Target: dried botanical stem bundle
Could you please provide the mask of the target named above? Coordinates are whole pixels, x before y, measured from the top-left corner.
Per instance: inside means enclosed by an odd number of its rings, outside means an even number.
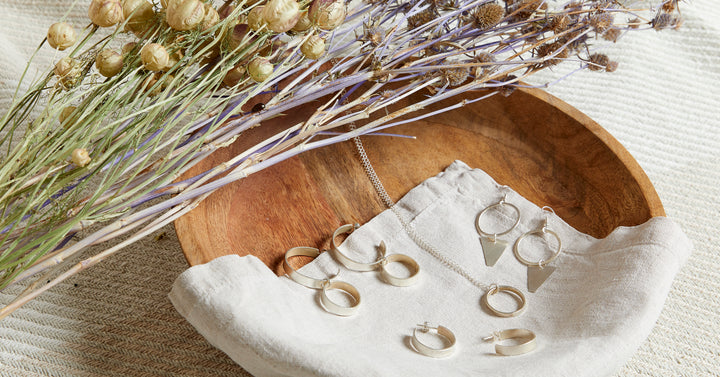
[[[52,26],[47,42],[68,52],[24,94],[14,99],[12,107],[0,119],[2,158],[0,169],[0,288],[31,278],[38,279],[11,304],[0,310],[0,319],[44,291],[181,216],[218,188],[300,153],[430,116],[435,113],[422,112],[425,106],[463,94],[478,93],[474,100],[466,98],[440,111],[448,111],[496,94],[509,95],[526,77],[561,63],[599,71],[614,71],[619,65],[596,49],[603,43],[613,43],[629,31],[674,28],[682,23],[673,0],[640,7],[627,8],[615,1],[584,0],[562,3],[537,0],[437,0],[345,2],[341,0],[310,0],[227,1],[217,9],[199,0],[167,0],[156,6],[144,0],[92,0],[88,12],[90,24],[75,41],[66,27]],[[300,106],[318,107],[312,116],[277,133],[210,170],[179,182],[177,178],[211,153],[243,137],[243,132]],[[92,245],[106,245],[104,250],[72,266],[67,260]],[[427,98],[408,107],[398,107],[398,100],[421,90]],[[244,105],[261,93],[271,98],[262,106],[248,110]],[[107,37],[95,37],[100,28],[109,28]]]

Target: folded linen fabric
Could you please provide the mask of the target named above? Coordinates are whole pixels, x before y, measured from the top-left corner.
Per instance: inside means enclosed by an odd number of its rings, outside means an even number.
[[[384,240],[389,252],[406,254],[416,260],[422,268],[420,281],[411,287],[397,287],[382,282],[378,273],[349,271],[338,264],[329,253],[324,253],[299,271],[318,278],[340,271],[339,279],[355,285],[363,297],[357,315],[342,318],[325,312],[317,301],[317,293],[284,277],[278,277],[255,257],[226,256],[186,270],[175,282],[169,297],[179,312],[210,342],[255,376],[574,376],[608,376],[617,370],[634,352],[649,333],[659,315],[672,280],[690,253],[691,243],[675,223],[668,218],[654,218],[639,226],[618,228],[602,240],[580,233],[555,216],[550,224],[562,240],[563,251],[553,264],[557,269],[536,293],[526,293],[526,265],[519,263],[510,250],[506,250],[494,267],[486,267],[475,225],[476,215],[484,208],[497,202],[504,192],[523,215],[518,226],[503,238],[513,241],[526,232],[536,230],[544,217],[542,210],[514,192],[502,188],[484,172],[457,161],[444,171],[413,189],[396,205],[400,214],[424,240],[479,281],[514,286],[525,292],[529,307],[519,317],[503,318],[493,316],[480,301],[485,292],[416,244],[391,210],[386,210],[351,234],[340,247],[343,253],[356,260],[371,261],[377,257],[377,245]],[[426,321],[452,330],[458,340],[454,355],[441,359],[428,358],[413,351],[410,340],[415,325]],[[493,345],[482,340],[493,331],[523,327],[536,332],[538,347],[534,352],[518,356],[496,356]]]

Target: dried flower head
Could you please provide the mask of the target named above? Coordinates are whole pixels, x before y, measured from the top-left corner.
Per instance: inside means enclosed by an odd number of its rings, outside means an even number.
[[[408,29],[414,29],[421,26],[431,22],[439,15],[434,9],[426,9],[407,18]]]
[[[166,90],[169,84],[174,78],[172,75],[165,74],[161,72],[156,72],[146,77],[141,86],[141,90],[146,93],[151,97],[155,96],[161,93]]]
[[[125,26],[126,30],[137,33],[144,33],[154,18],[155,14],[151,3],[146,0],[123,0],[122,7],[124,17],[127,21]]]
[[[494,3],[486,3],[477,7],[472,14],[474,26],[480,30],[487,30],[497,25],[505,16],[505,11],[504,7]]]
[[[144,68],[151,71],[160,71],[164,69],[168,66],[169,60],[169,55],[165,47],[160,44],[156,43],[151,43],[144,46],[141,51],[141,58]]]
[[[553,17],[549,20],[548,24],[548,28],[554,32],[559,33],[567,30],[571,20],[569,16],[565,14],[561,14]]]
[[[63,22],[59,22],[52,25],[49,27],[47,35],[47,40],[51,47],[57,49],[61,51],[66,49],[71,46],[75,43],[77,39],[77,35],[75,31],[71,25],[67,23]]]
[[[541,65],[544,67],[548,67],[556,65],[560,63],[569,56],[567,49],[563,48],[563,43],[557,42],[543,44],[538,47],[535,52],[537,56],[542,58],[546,58]]]
[[[309,18],[308,10],[302,10],[301,12],[298,20],[294,27],[291,30],[295,32],[303,32],[311,28],[312,26],[312,22]]]
[[[345,18],[347,12],[344,0],[313,0],[313,1],[309,9],[308,15],[311,21],[321,29],[327,30],[331,30],[341,25]]]
[[[385,30],[381,27],[377,26],[373,26],[365,29],[364,38],[368,41],[374,46],[378,46],[385,38],[386,34]]]
[[[612,27],[606,31],[603,35],[602,37],[606,40],[610,41],[615,42],[619,39],[622,33],[621,29],[620,29],[616,27]]]
[[[79,167],[84,167],[90,163],[91,159],[88,152],[85,148],[75,148],[71,154],[71,159],[74,164]]]
[[[96,62],[95,60],[96,67],[102,76],[111,77],[116,75],[122,70],[123,66],[123,58],[121,54],[117,52],[110,49],[103,49],[96,57]]]
[[[593,71],[598,71],[606,69],[607,66],[610,61],[607,55],[598,53],[593,53],[595,54],[590,55],[588,59],[589,65],[588,63],[588,68]]]
[[[286,32],[292,29],[298,21],[300,17],[300,7],[296,0],[269,0],[265,5],[262,13],[262,17],[268,28],[274,32],[279,33]]]
[[[507,97],[511,95],[517,88],[516,84],[517,76],[513,75],[508,75],[498,80],[506,85],[501,86],[497,89],[502,96]]]
[[[302,44],[301,49],[302,54],[307,58],[314,60],[319,58],[325,54],[325,40],[317,35],[312,35]]]
[[[678,0],[666,0],[662,5],[662,10],[665,12],[671,13],[672,12],[676,9],[677,1]]]
[[[120,0],[92,0],[88,9],[88,15],[91,21],[96,25],[102,27],[109,27],[123,21],[123,11]]]
[[[204,19],[206,15],[205,5],[199,0],[172,0],[167,2],[166,19],[169,26],[175,30],[184,31],[192,29],[198,26]]]
[[[247,20],[247,24],[251,29],[256,31],[260,31],[267,28],[265,22],[263,18],[264,6],[258,6],[248,11]]]
[[[257,82],[261,82],[269,78],[272,73],[274,68],[272,63],[267,59],[259,57],[255,57],[248,65],[247,70],[251,78]]]
[[[659,13],[651,22],[652,27],[656,30],[660,30],[670,28],[675,28],[679,27],[682,23],[682,19],[679,15],[667,13]]]
[[[470,71],[468,67],[455,67],[451,68],[441,69],[439,73],[441,80],[434,85],[440,87],[444,86],[453,87],[458,86],[462,84],[468,79]]]
[[[609,28],[613,26],[614,22],[614,18],[613,14],[606,12],[600,12],[602,13],[595,14],[589,17],[589,23],[594,29],[597,33],[602,33],[609,29]]]
[[[248,24],[237,24],[230,30],[227,35],[225,40],[227,41],[228,47],[230,50],[234,50],[238,47],[248,45],[251,39],[251,37],[249,33],[250,27]]]
[[[544,0],[515,0],[508,3],[512,16],[515,21],[521,21],[526,20],[533,16],[534,13],[544,4]]]
[[[496,69],[496,65],[491,63],[495,63],[496,60],[494,54],[487,52],[479,52],[475,57],[475,62],[483,64],[476,67],[475,74],[476,78],[482,78],[486,76],[492,72]]]

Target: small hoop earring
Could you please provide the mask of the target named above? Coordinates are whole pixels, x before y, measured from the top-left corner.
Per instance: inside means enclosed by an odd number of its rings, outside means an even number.
[[[525,296],[520,290],[511,286],[497,285],[493,285],[483,297],[483,300],[487,308],[496,316],[505,318],[518,316],[523,313],[526,307],[527,303]],[[499,310],[492,306],[489,299],[489,297],[501,292],[507,292],[515,297],[519,303],[518,307],[515,311],[509,312]]]
[[[497,239],[497,237],[510,233],[520,222],[520,212],[517,206],[507,202],[507,195],[506,193],[500,201],[485,208],[477,215],[475,223],[477,232],[481,235],[480,239],[486,265],[491,267],[494,266],[508,245],[507,241]],[[510,208],[515,212],[516,216],[515,220],[512,226],[508,229],[498,233],[491,233],[483,230],[480,223],[482,216],[492,209],[502,207],[506,206]]]
[[[551,207],[546,206],[542,208],[546,213],[546,217],[540,229],[528,232],[520,236],[516,241],[514,245],[514,253],[518,261],[528,266],[527,273],[527,283],[528,291],[534,293],[549,277],[557,268],[548,265],[560,255],[562,248],[562,243],[560,238],[557,233],[549,229],[548,225],[549,223],[550,213],[555,214]],[[556,248],[550,252],[552,252],[551,256],[546,260],[541,259],[537,262],[530,261],[522,256],[520,252],[521,243],[527,236],[537,236],[543,238],[548,234],[555,238],[557,242]]]
[[[295,256],[305,256],[315,258],[321,253],[318,249],[310,247],[295,247],[288,250],[285,254],[283,265],[285,271],[289,278],[297,283],[309,288],[320,290],[320,300],[324,309],[328,312],[340,316],[352,316],[357,310],[361,301],[360,293],[355,287],[348,283],[341,281],[331,281],[337,274],[329,278],[323,279],[316,279],[300,273],[290,266],[288,259]],[[333,289],[340,290],[346,293],[352,297],[354,301],[351,306],[345,306],[335,303],[328,295],[328,291]]]
[[[427,321],[423,324],[418,324],[414,330],[411,342],[416,351],[421,354],[430,357],[437,358],[441,358],[449,356],[455,351],[456,338],[452,331],[445,327],[440,325],[436,327],[431,327]],[[427,346],[420,341],[417,335],[418,331],[425,333],[427,333],[431,330],[435,330],[439,336],[445,338],[447,346],[443,348],[435,348]]]
[[[420,270],[420,266],[415,260],[408,256],[403,254],[387,254],[387,249],[383,240],[379,245],[380,257],[375,262],[367,263],[358,262],[350,258],[341,252],[336,242],[336,237],[342,233],[350,233],[356,229],[359,225],[346,224],[336,229],[333,234],[331,243],[333,254],[339,262],[347,268],[354,271],[371,271],[380,268],[382,278],[391,285],[404,287],[412,285],[417,282]],[[410,272],[410,276],[406,277],[398,277],[390,273],[387,268],[387,265],[395,262],[400,263],[406,266]]]
[[[525,329],[509,329],[500,331],[482,339],[486,341],[498,342],[503,340],[512,339],[518,339],[525,340],[524,342],[513,345],[509,345],[495,344],[495,352],[500,355],[509,356],[513,356],[528,353],[536,349],[536,336],[532,331]]]

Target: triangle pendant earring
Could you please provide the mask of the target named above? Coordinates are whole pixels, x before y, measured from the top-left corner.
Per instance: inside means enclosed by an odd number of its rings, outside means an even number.
[[[553,231],[548,228],[549,213],[542,226],[539,230],[528,232],[518,238],[514,245],[514,252],[517,259],[528,267],[527,274],[527,287],[529,292],[535,293],[552,274],[558,268],[548,265],[557,258],[561,251],[561,241],[559,236]],[[521,243],[524,239],[535,236],[545,240],[546,245],[550,248],[551,254],[550,258],[546,260],[541,259],[537,262],[533,262],[528,260],[522,256],[520,251],[521,247]],[[557,240],[554,249],[545,237],[548,234]],[[543,210],[549,212],[555,213],[551,208],[546,206]]]
[[[519,224],[520,218],[520,212],[518,207],[506,201],[507,195],[506,193],[499,202],[489,206],[482,210],[476,217],[476,229],[480,236],[480,241],[484,256],[485,262],[487,266],[494,266],[507,247],[509,242],[496,238],[509,233]],[[513,213],[514,223],[507,229],[500,232],[494,233],[484,230],[481,224],[484,217],[490,217],[489,213],[492,211],[503,213],[501,209],[505,207],[511,209]]]

